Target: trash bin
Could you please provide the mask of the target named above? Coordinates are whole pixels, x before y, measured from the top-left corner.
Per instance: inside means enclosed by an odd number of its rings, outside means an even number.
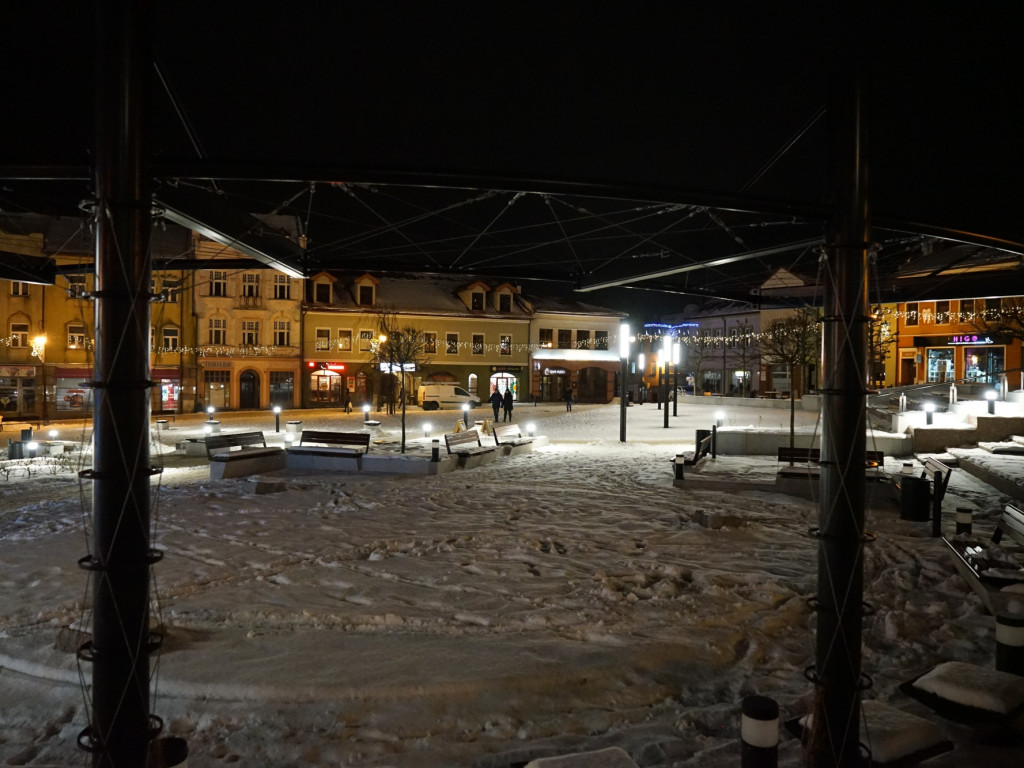
[[[902,520],[919,521],[928,521],[930,516],[929,501],[930,494],[929,479],[910,476],[903,476],[900,481],[900,516]]]

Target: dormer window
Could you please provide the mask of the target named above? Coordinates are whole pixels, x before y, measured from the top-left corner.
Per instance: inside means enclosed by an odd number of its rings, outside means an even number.
[[[331,287],[330,283],[324,282],[317,282],[314,286],[314,299],[315,303],[328,304],[331,302]]]
[[[364,285],[358,287],[358,304],[361,306],[372,306],[374,303],[374,290],[372,285]]]
[[[498,296],[499,307],[498,305],[499,312],[503,313],[507,313],[511,312],[511,294],[503,293]]]
[[[471,295],[471,309],[474,311],[482,311],[484,308],[484,292],[473,291]]]

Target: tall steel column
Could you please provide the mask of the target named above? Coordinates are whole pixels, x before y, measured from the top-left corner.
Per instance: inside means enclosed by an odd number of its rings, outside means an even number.
[[[150,481],[149,424],[150,409],[149,320],[151,198],[145,130],[147,83],[152,66],[149,0],[101,0],[97,10],[97,67],[95,165],[96,213],[96,276],[94,392],[94,449],[93,470],[94,549],[88,565],[94,580],[93,640],[91,645],[93,720],[89,733],[94,767],[137,768],[146,764],[151,731],[149,704]]]
[[[865,451],[868,296],[868,263],[871,237],[866,150],[866,117],[861,84],[849,57],[841,62],[845,69],[838,81],[830,116],[834,122],[837,195],[834,240],[827,254],[825,297],[823,368],[825,375],[823,394],[817,606],[815,728],[810,764],[818,768],[851,768],[862,765],[859,743],[862,642]],[[856,39],[852,29],[846,33]]]

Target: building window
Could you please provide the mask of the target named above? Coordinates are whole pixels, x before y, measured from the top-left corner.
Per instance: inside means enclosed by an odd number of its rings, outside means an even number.
[[[1002,306],[1002,302],[1000,298],[987,298],[983,300],[984,302],[984,315],[983,319],[990,322],[997,321],[1000,316]]]
[[[246,297],[259,297],[259,275],[255,273],[244,273],[242,276],[242,295]]]
[[[571,330],[565,329],[558,329],[558,349],[568,349],[572,348],[572,334]]]
[[[339,330],[337,334],[337,349],[340,351],[350,351],[352,348],[352,334],[351,330]]]
[[[29,294],[29,284],[21,281],[11,281],[11,296],[22,296],[27,297]]]
[[[499,354],[503,356],[511,355],[511,350],[512,340],[510,335],[500,335],[499,340]]]
[[[484,296],[483,292],[473,292],[471,295],[471,309],[475,311],[482,311],[484,308]]]
[[[511,294],[500,294],[498,298],[499,302],[499,312],[506,313],[511,312]]]
[[[28,341],[29,323],[12,323],[10,327],[11,329],[11,347],[25,347],[29,346]]]
[[[284,408],[288,408],[292,407],[294,400],[293,392],[294,388],[294,377],[293,372],[269,371],[270,405],[278,405]]]
[[[539,345],[543,348],[553,348],[553,330],[549,328],[541,328],[539,331]]]
[[[67,284],[68,282],[67,294],[69,298],[82,298],[86,292],[86,275],[66,275]]]
[[[446,353],[450,355],[458,354],[459,337],[457,333],[446,333]]]
[[[970,320],[974,310],[974,299],[959,300],[959,322],[965,322]]]
[[[576,347],[579,349],[590,349],[590,342],[591,332],[588,330],[576,330]]]
[[[242,333],[241,340],[242,345],[247,346],[254,346],[258,345],[259,327],[258,321],[242,321],[241,326]]]
[[[68,349],[85,349],[85,336],[86,330],[84,325],[78,324],[72,324],[67,327],[68,338],[67,343]]]
[[[279,320],[273,322],[273,346],[286,347],[291,346],[290,341],[290,322]]]
[[[906,303],[906,317],[905,322],[906,326],[918,326],[918,303]]]
[[[331,303],[331,285],[326,282],[318,282],[314,284],[314,303],[327,304]]]
[[[722,348],[723,344],[722,331],[721,329],[714,329],[713,333],[714,341],[714,346],[717,350],[717,348]]]
[[[434,332],[424,332],[424,352],[427,354],[436,354],[437,350],[437,334]]]
[[[935,304],[935,323],[944,325],[950,323],[950,302],[948,301],[937,301]]]
[[[229,406],[230,382],[230,370],[204,370],[204,377],[203,400],[206,405],[212,405],[218,408],[225,408]]]
[[[472,355],[483,355],[485,343],[483,334],[472,334]]]
[[[330,329],[324,328],[317,328],[315,331],[315,350],[320,351],[326,351],[330,349]]]
[[[733,328],[729,330],[729,337],[728,346],[733,349],[737,349],[739,345],[739,328]]]
[[[211,270],[209,274],[210,284],[210,296],[215,297],[222,297],[227,296],[227,277],[225,271],[215,270]]]
[[[374,302],[374,289],[372,285],[362,285],[358,287],[358,304],[361,306],[373,306]]]
[[[290,290],[291,278],[287,275],[275,274],[273,282],[274,299],[290,299]]]
[[[608,331],[595,331],[595,350],[608,350]]]
[[[170,351],[177,350],[179,347],[179,331],[178,327],[168,326],[163,329],[163,338],[162,345],[165,350]]]
[[[209,322],[209,330],[208,343],[211,345],[226,345],[226,319],[220,318],[211,318]]]
[[[181,289],[182,281],[178,280],[164,279],[161,284],[162,285],[161,296],[161,300],[168,303],[178,303],[178,299]]]
[[[371,351],[374,338],[373,330],[361,330],[359,333],[359,350],[365,352]]]

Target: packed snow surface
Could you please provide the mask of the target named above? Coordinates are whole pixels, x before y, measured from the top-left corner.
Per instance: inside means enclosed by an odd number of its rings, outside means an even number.
[[[667,430],[654,404],[628,408],[628,442],[619,442],[619,406],[517,406],[516,422],[534,421],[547,444],[485,466],[437,475],[328,474],[280,471],[260,479],[210,480],[207,461],[173,453],[176,442],[201,435],[203,416],[180,417],[154,431],[152,462],[165,468],[153,481],[153,542],[167,554],[153,569],[153,621],[167,633],[164,650],[153,662],[152,711],[164,720],[164,733],[187,739],[191,768],[236,763],[255,766],[518,766],[533,758],[619,746],[644,768],[739,765],[740,700],[751,693],[775,698],[785,719],[809,712],[815,691],[803,673],[814,662],[818,566],[817,505],[809,499],[773,492],[774,458],[721,456],[675,488],[670,458],[694,445],[694,429],[710,427],[713,410],[686,402]],[[89,765],[75,738],[88,725],[90,669],[55,645],[59,634],[91,629],[89,576],[75,564],[90,548],[92,493],[71,459],[10,464],[0,481],[0,765]],[[974,733],[941,719],[898,691],[898,685],[945,660],[994,665],[994,622],[956,572],[944,544],[930,536],[930,524],[902,520],[883,483],[869,492],[866,527],[877,536],[864,549],[865,602],[863,667],[874,683],[864,696],[932,719],[958,746],[929,766],[1018,765],[1020,748],[978,743]],[[949,533],[957,506],[974,509],[978,535],[987,535],[1008,497],[956,469],[944,505]],[[433,421],[433,438],[454,427],[456,413],[409,411],[408,453],[429,459],[424,421]],[[363,415],[304,411],[281,415],[315,429],[359,429]],[[788,427],[789,411],[730,409],[727,422],[752,429]],[[272,445],[281,442],[270,414],[222,414],[222,430],[263,429]],[[398,451],[399,417],[384,416],[370,451]],[[780,764],[800,765],[800,743],[783,733]],[[1019,477],[1024,457],[997,456],[991,470]],[[59,425],[61,440],[88,442],[87,425]],[[798,413],[803,429],[814,429],[815,414]]]

